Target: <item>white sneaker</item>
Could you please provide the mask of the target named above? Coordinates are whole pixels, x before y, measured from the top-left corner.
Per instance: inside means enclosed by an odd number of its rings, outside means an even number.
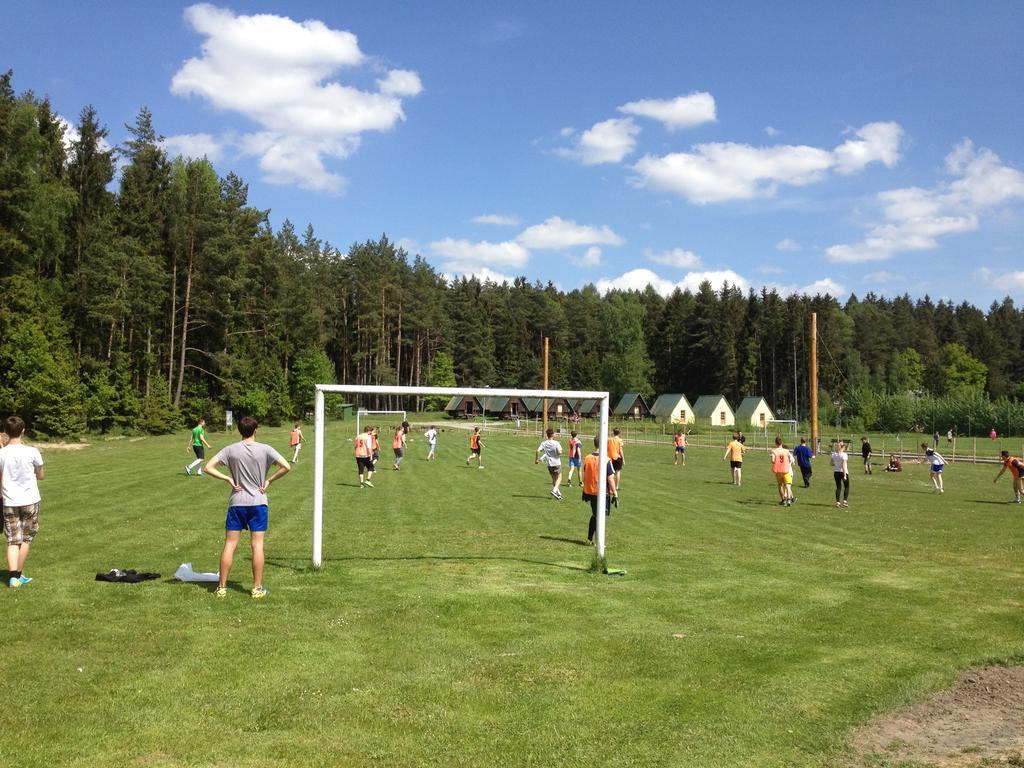
[[[477,467],[481,470],[485,468],[484,467],[483,465],[481,465]]]
[[[187,475],[191,476],[192,473],[190,467],[186,465],[185,467],[185,471]]]

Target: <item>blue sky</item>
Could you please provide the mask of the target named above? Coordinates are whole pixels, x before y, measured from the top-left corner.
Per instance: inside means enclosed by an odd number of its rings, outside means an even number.
[[[270,210],[275,229],[286,217],[340,248],[385,233],[447,273],[550,280],[567,290],[592,282],[603,288],[653,285],[664,293],[708,279],[787,291],[929,295],[983,306],[1006,295],[1024,300],[1024,3],[615,3],[296,2],[228,4],[8,2],[3,6],[2,67],[15,70],[15,87],[49,96],[56,110],[74,124],[83,105],[92,104],[118,144],[141,105],[149,106],[170,152],[209,156],[221,173],[233,170],[250,183],[250,203]]]

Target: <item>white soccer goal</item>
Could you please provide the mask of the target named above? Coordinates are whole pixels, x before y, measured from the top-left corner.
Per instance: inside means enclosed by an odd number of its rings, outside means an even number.
[[[773,419],[766,422],[764,428],[766,437],[768,435],[769,429],[779,425],[779,429],[784,429],[783,425],[788,425],[788,430],[791,434],[796,435],[798,430],[798,421],[794,420]]]
[[[338,393],[370,395],[507,397],[546,398],[563,397],[570,400],[598,400],[600,404],[599,450],[602,481],[598,484],[598,509],[606,509],[606,482],[609,399],[609,392],[441,387],[421,387],[378,385],[336,385],[320,384],[316,386],[314,437],[314,477],[312,559],[314,567],[318,568],[322,566],[324,462],[325,393]],[[596,550],[598,557],[605,557],[605,516],[600,513],[597,517]]]
[[[361,408],[357,410],[356,419],[356,435],[360,434],[362,431],[361,421],[363,416],[374,415],[390,415],[401,414],[403,422],[406,421],[407,413],[405,410],[369,410]]]

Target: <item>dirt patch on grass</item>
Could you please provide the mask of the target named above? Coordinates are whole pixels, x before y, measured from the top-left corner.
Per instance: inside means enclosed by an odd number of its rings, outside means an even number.
[[[857,756],[856,766],[935,766],[939,768],[964,768],[976,766],[1024,766],[1024,666],[972,668],[963,672],[953,687],[906,711],[878,716],[854,735],[853,743]]]
[[[36,447],[46,451],[53,450],[60,450],[75,451],[83,449],[89,446],[89,443],[81,442],[76,443],[37,443]]]

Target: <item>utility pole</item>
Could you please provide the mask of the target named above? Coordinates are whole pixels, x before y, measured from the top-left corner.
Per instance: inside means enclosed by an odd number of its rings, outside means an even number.
[[[817,313],[812,311],[810,330],[810,403],[811,437],[812,450],[817,454],[819,436],[818,413],[818,370],[817,347]]]
[[[543,348],[543,387],[545,391],[549,388],[549,337],[545,336]],[[548,400],[545,396],[543,400],[543,426],[542,431],[545,435],[548,427]]]

